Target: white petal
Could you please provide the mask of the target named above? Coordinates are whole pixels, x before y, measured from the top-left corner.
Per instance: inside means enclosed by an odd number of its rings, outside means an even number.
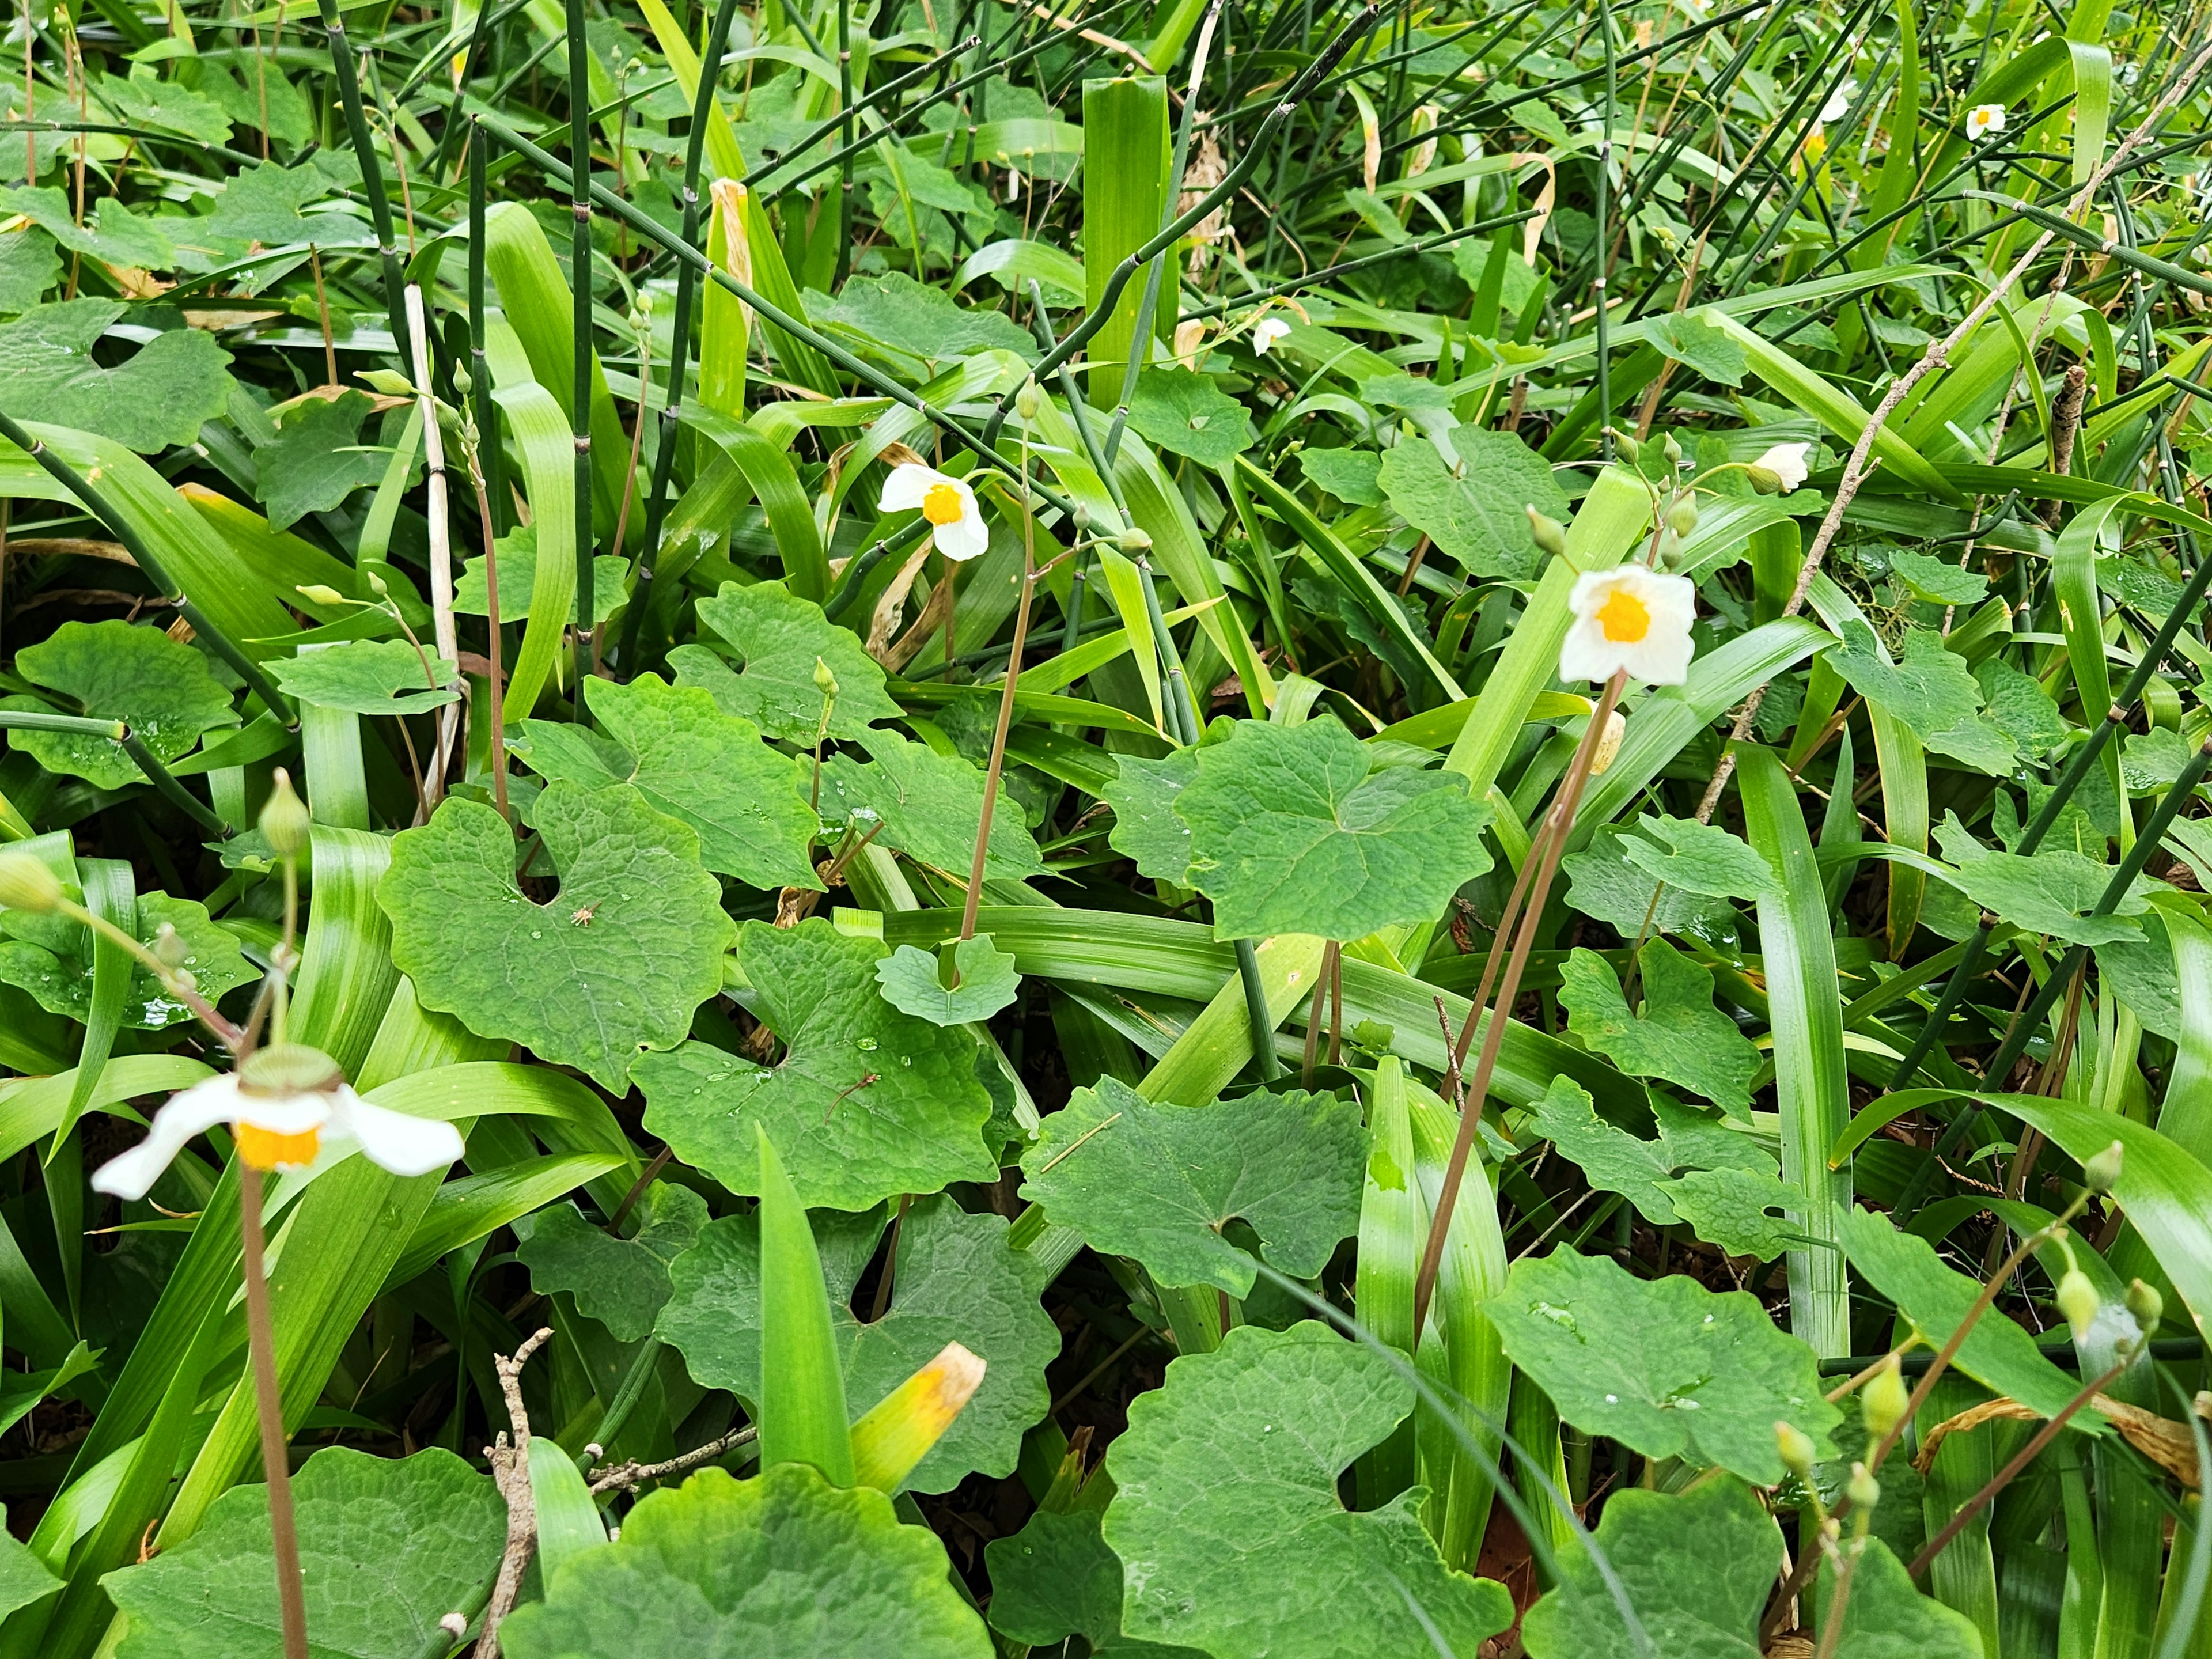
[[[460,1134],[450,1122],[399,1113],[372,1104],[344,1087],[335,1096],[334,1128],[355,1140],[372,1163],[396,1175],[414,1176],[445,1168],[462,1157],[464,1147]]]
[[[941,554],[956,562],[975,559],[988,550],[989,532],[970,494],[965,498],[963,516],[955,523],[938,527],[934,532],[935,546]]]
[[[235,1119],[242,1094],[234,1073],[209,1078],[173,1097],[155,1114],[149,1134],[138,1146],[104,1164],[91,1178],[94,1189],[127,1200],[143,1199],[155,1180],[191,1139],[215,1125]]]
[[[886,512],[919,510],[929,489],[939,483],[951,482],[934,470],[915,463],[904,463],[892,469],[885,482],[878,510]]]
[[[1601,625],[1591,619],[1577,619],[1571,626],[1561,650],[1559,677],[1562,681],[1605,681],[1622,665],[1618,646],[1606,638]]]

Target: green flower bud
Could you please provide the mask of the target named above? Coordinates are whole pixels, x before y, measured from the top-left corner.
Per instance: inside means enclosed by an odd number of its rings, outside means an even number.
[[[307,846],[312,832],[312,820],[307,808],[293,790],[288,773],[281,768],[275,771],[271,793],[259,816],[259,829],[278,857],[289,860]]]
[[[1693,498],[1686,494],[1678,497],[1667,511],[1666,523],[1678,536],[1686,538],[1692,532],[1699,521],[1700,514]]]
[[[2161,1321],[2163,1307],[2162,1295],[2155,1289],[2139,1278],[2131,1281],[2125,1294],[2125,1305],[2146,1337],[2154,1334]]]
[[[0,851],[0,908],[38,912],[56,909],[67,897],[61,882],[42,860],[25,851]]]
[[[2121,1142],[2115,1140],[2102,1151],[2092,1157],[2084,1165],[2084,1182],[2094,1193],[2106,1194],[2112,1190],[2122,1173],[2124,1150]]]
[[[2076,1341],[2081,1340],[2096,1320],[2100,1303],[2095,1286],[2087,1276],[2076,1268],[2069,1270],[2061,1279],[2056,1289],[2055,1298],[2057,1306],[2067,1320]]]
[[[296,585],[295,591],[312,602],[323,605],[334,605],[346,602],[347,596],[325,584]]]
[[[1872,1510],[1879,1503],[1881,1489],[1879,1482],[1863,1463],[1855,1463],[1845,1491],[1855,1510],[1863,1512]]]
[[[1785,1467],[1802,1480],[1809,1480],[1817,1450],[1809,1437],[1787,1420],[1778,1420],[1773,1426],[1778,1450]]]
[[[1142,554],[1149,551],[1152,546],[1152,539],[1146,532],[1134,526],[1131,526],[1121,532],[1118,538],[1120,547],[1123,551],[1133,554]]]
[[[1563,556],[1566,550],[1565,528],[1556,520],[1540,512],[1531,504],[1523,507],[1528,519],[1533,540],[1541,551],[1550,556]]]
[[[1663,453],[1669,465],[1678,468],[1683,464],[1684,453],[1674,434],[1669,432],[1664,439]]]
[[[1035,420],[1040,410],[1042,403],[1040,393],[1035,380],[1031,379],[1024,382],[1017,393],[1015,403],[1017,413],[1024,422]]]
[[[825,699],[835,699],[839,694],[839,684],[823,658],[817,656],[813,673],[813,684]]]
[[[389,397],[411,398],[416,395],[415,387],[406,377],[394,371],[383,369],[356,370],[356,377],[363,380],[377,392]]]
[[[1893,1356],[1863,1389],[1861,1404],[1863,1420],[1871,1440],[1879,1441],[1887,1437],[1904,1418],[1909,1407],[1910,1396],[1897,1358]]]
[[[1642,445],[1634,438],[1625,433],[1611,432],[1616,452],[1620,458],[1632,465],[1639,460]]]
[[[457,392],[465,398],[470,397],[473,388],[472,378],[465,367],[458,363],[453,366],[452,379]]]
[[[388,597],[388,584],[374,568],[365,572],[365,579],[368,586],[374,595],[380,599]]]

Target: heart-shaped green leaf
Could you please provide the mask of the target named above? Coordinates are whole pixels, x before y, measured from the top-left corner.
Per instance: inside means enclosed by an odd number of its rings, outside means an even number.
[[[708,1220],[706,1201],[689,1189],[663,1180],[651,1187],[643,1224],[629,1237],[618,1237],[586,1221],[572,1203],[556,1203],[537,1213],[517,1252],[540,1294],[571,1293],[580,1314],[598,1321],[621,1343],[636,1342],[652,1332],[654,1318],[671,1294],[669,1262],[692,1245]]]
[[[945,755],[888,731],[872,730],[864,739],[872,763],[865,764],[843,753],[826,763],[823,781],[822,809],[825,816],[873,813],[884,825],[875,842],[964,884],[969,871],[984,794],[985,772],[965,760]],[[1023,812],[1001,781],[987,854],[986,878],[1018,880],[1041,873],[1043,866],[1036,842],[1024,826]]]
[[[377,896],[392,921],[392,954],[424,1006],[456,1015],[474,1032],[523,1042],[546,1060],[581,1068],[610,1090],[620,1091],[641,1048],[672,1047],[686,1034],[693,1010],[720,987],[720,960],[733,931],[720,904],[720,884],[698,865],[698,836],[686,825],[655,811],[628,784],[594,790],[566,781],[549,786],[536,800],[533,817],[560,891],[541,904],[518,884],[514,837],[495,810],[460,798],[444,801],[427,825],[398,835]]]
[[[84,1022],[91,1013],[92,967],[88,930],[64,917],[20,910],[0,910],[0,981],[28,990],[47,1011]],[[192,974],[200,994],[212,1002],[257,976],[257,970],[242,955],[237,936],[210,919],[204,905],[155,891],[138,896],[137,936],[150,947],[164,923],[172,927],[183,953],[179,965]],[[122,1023],[139,1030],[159,1030],[191,1019],[191,1009],[175,999],[149,969],[138,965],[125,996]]]
[[[0,328],[0,383],[7,386],[9,411],[14,416],[95,433],[148,455],[197,440],[202,424],[222,416],[232,387],[228,356],[206,330],[175,326],[160,333],[118,366],[109,368],[95,359],[93,348],[125,311],[120,303],[87,297],[39,307]]]
[[[297,404],[286,415],[276,437],[255,452],[257,498],[266,506],[270,529],[281,531],[310,513],[327,511],[342,505],[355,490],[380,484],[391,462],[390,453],[361,438],[361,429],[374,405],[366,394],[349,389],[333,398],[310,398]]]
[[[459,701],[454,664],[427,654],[407,640],[362,641],[332,645],[271,660],[269,669],[281,689],[302,702],[362,714],[405,714],[420,713]]]
[[[1569,1010],[1569,1030],[1630,1075],[1662,1079],[1715,1103],[1738,1118],[1748,1118],[1751,1084],[1763,1066],[1760,1053],[1730,1018],[1714,1006],[1714,984],[1710,973],[1660,939],[1648,941],[1638,957],[1644,1006],[1632,1013],[1613,969],[1597,952],[1576,948],[1563,965],[1560,999]]]
[[[1155,447],[1213,467],[1224,466],[1256,441],[1243,406],[1223,392],[1213,376],[1179,368],[1146,369],[1139,375],[1136,392],[1129,406],[1128,424]]]
[[[939,1026],[951,1026],[988,1018],[1012,1003],[1018,994],[1019,977],[1012,956],[999,952],[988,934],[960,941],[952,951],[960,983],[948,989],[940,981],[941,958],[915,945],[902,945],[877,963],[876,975],[884,999],[902,1012]]]
[[[886,693],[884,672],[851,631],[828,622],[818,604],[793,594],[779,580],[744,586],[726,582],[715,597],[699,602],[698,619],[729,644],[744,665],[737,674],[706,646],[681,647],[668,658],[680,684],[702,686],[726,712],[751,720],[771,737],[811,745],[819,726],[824,695],[815,682],[817,659],[825,664],[839,688],[828,734],[834,738],[866,738],[874,722],[898,718],[902,712]]]
[[[43,641],[17,652],[14,666],[23,678],[56,693],[68,713],[125,722],[159,761],[172,762],[191,751],[205,732],[236,720],[230,700],[197,650],[170,639],[161,629],[112,620],[95,623],[66,621]],[[144,780],[139,768],[120,744],[103,737],[11,729],[10,746],[30,753],[47,771],[83,777],[100,789],[118,789]],[[35,698],[13,697],[0,702],[0,708],[46,708]]]
[[[1409,525],[1430,536],[1437,548],[1481,580],[1534,576],[1542,556],[1531,538],[1527,510],[1530,506],[1555,520],[1571,517],[1571,508],[1547,463],[1516,435],[1462,425],[1449,433],[1460,464],[1455,471],[1429,437],[1407,436],[1382,455],[1378,480],[1391,505]]]

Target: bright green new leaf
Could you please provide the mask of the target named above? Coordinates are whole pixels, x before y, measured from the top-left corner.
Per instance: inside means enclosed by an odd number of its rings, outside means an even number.
[[[1222,391],[1212,376],[1180,368],[1146,369],[1140,374],[1127,422],[1145,439],[1160,448],[1212,467],[1223,467],[1256,441],[1243,406]]]
[[[1830,652],[1827,659],[1853,689],[1899,720],[1931,751],[1954,757],[1978,771],[2002,775],[2010,769],[2014,757],[2012,739],[1981,714],[1982,692],[1963,657],[1948,648],[1934,630],[1915,627],[1905,634],[1901,663],[1886,662],[1873,633],[1861,623],[1846,623],[1844,644]]]
[[[1920,1593],[1889,1546],[1878,1537],[1869,1540],[1853,1577],[1850,1595],[1844,1608],[1835,1659],[1984,1659],[1985,1650],[1978,1626],[1963,1613]],[[1820,1605],[1828,1607],[1834,1583],[1833,1567],[1825,1561],[1820,1571],[1827,1590]]]
[[[282,690],[301,702],[362,714],[404,714],[421,713],[459,701],[458,670],[453,663],[430,656],[406,640],[362,641],[331,645],[270,662],[270,672]]]
[[[939,1026],[953,1026],[988,1018],[1012,1004],[1018,994],[1019,980],[1012,955],[999,952],[988,934],[960,941],[952,949],[959,984],[949,988],[941,982],[939,957],[915,945],[902,945],[877,963],[875,972],[884,999],[902,1012]]]
[[[647,1198],[645,1222],[631,1237],[619,1237],[586,1220],[572,1203],[556,1203],[537,1213],[517,1253],[541,1294],[569,1292],[582,1315],[599,1321],[618,1342],[633,1343],[651,1334],[656,1316],[671,1295],[669,1262],[693,1244],[708,1219],[706,1201],[688,1188],[666,1181],[655,1182]]]
[[[1536,1136],[1551,1140],[1560,1154],[1581,1167],[1592,1185],[1626,1195],[1652,1225],[1666,1225],[1686,1218],[1675,1203],[1684,1182],[1674,1177],[1680,1170],[1742,1170],[1771,1183],[1775,1161],[1754,1140],[1661,1093],[1651,1097],[1659,1137],[1649,1142],[1599,1117],[1589,1093],[1570,1078],[1557,1077],[1531,1109],[1530,1128]]]
[[[1040,1303],[1048,1273],[1039,1256],[1009,1246],[1007,1222],[990,1212],[970,1214],[942,1194],[915,1200],[900,1223],[890,1307],[881,1318],[863,1323],[850,1306],[856,1283],[889,1219],[882,1208],[855,1218],[818,1212],[814,1218],[849,1413],[855,1421],[954,1340],[984,1359],[987,1370],[975,1395],[903,1484],[913,1491],[945,1492],[975,1470],[999,1478],[1015,1469],[1024,1435],[1050,1403],[1043,1369],[1060,1351],[1061,1337]],[[758,1401],[763,1349],[758,1224],[753,1216],[729,1216],[708,1224],[696,1245],[672,1264],[673,1294],[659,1317],[658,1333],[681,1352],[695,1381]]]
[[[1188,884],[1191,830],[1175,810],[1178,799],[1197,775],[1197,749],[1184,747],[1157,760],[1126,754],[1115,757],[1118,775],[1101,790],[1101,798],[1114,808],[1114,823],[1109,833],[1109,846],[1134,860],[1139,874],[1180,886]]]
[[[1666,884],[1630,860],[1636,839],[1614,824],[1600,826],[1583,849],[1564,856],[1560,866],[1570,880],[1568,900],[1576,910],[1612,926],[1625,939],[1634,939],[1649,929],[1653,933],[1689,934],[1710,939],[1731,935],[1735,920],[1734,908],[1725,901]]]
[[[1612,969],[1596,952],[1576,948],[1563,965],[1560,999],[1569,1009],[1569,1030],[1631,1075],[1662,1079],[1716,1104],[1739,1118],[1749,1115],[1751,1084],[1763,1064],[1759,1053],[1731,1018],[1714,1006],[1714,984],[1710,973],[1660,939],[1648,940],[1638,957],[1644,1007],[1632,1013]]]
[[[646,1123],[685,1160],[740,1194],[753,1191],[757,1179],[753,1125],[766,1127],[804,1203],[857,1212],[900,1194],[934,1192],[955,1180],[994,1181],[998,1168],[980,1133],[991,1111],[988,1091],[974,1078],[975,1039],[962,1028],[942,1029],[898,1011],[878,994],[875,965],[884,951],[879,942],[842,935],[826,919],[811,918],[788,931],[749,921],[739,938],[738,960],[755,992],[757,1014],[786,1048],[772,1066],[698,1042],[639,1060],[635,1073],[647,1099]]]
[[[9,410],[15,418],[52,423],[111,438],[148,455],[197,440],[202,424],[222,414],[231,389],[230,356],[205,330],[180,327],[165,330],[118,367],[108,368],[95,360],[92,349],[126,309],[115,301],[83,298],[40,306],[0,328],[0,382],[7,386]]]
[[[0,912],[0,981],[28,990],[46,1010],[85,1023],[92,1014],[92,969],[89,933],[67,918],[19,910]],[[194,975],[199,994],[214,1002],[259,972],[241,953],[237,937],[210,918],[203,904],[155,892],[138,896],[137,936],[150,947],[164,923],[172,927],[183,949],[181,966]],[[124,1004],[122,1024],[137,1030],[160,1030],[192,1019],[191,1009],[173,997],[149,969],[137,964]]]
[[[1741,348],[1733,338],[1688,314],[1671,313],[1652,318],[1647,325],[1650,342],[1667,356],[1718,385],[1732,388],[1741,387],[1748,366]]]
[[[535,526],[524,526],[495,542],[491,563],[497,578],[502,627],[526,618],[535,590],[537,550]],[[605,621],[626,603],[629,564],[623,559],[601,555],[593,559],[593,623]],[[454,611],[459,615],[489,617],[489,597],[484,560],[479,556],[459,569],[455,584]]]
[[[1385,500],[1378,476],[1382,458],[1374,452],[1346,448],[1300,450],[1297,459],[1305,477],[1323,490],[1352,506],[1378,506]]]
[[[1224,939],[1302,932],[1348,942],[1393,924],[1439,915],[1461,884],[1490,867],[1481,834],[1491,816],[1488,805],[1471,800],[1458,774],[1375,764],[1375,757],[1331,715],[1294,727],[1239,720],[1229,739],[1200,750],[1196,778],[1176,801],[1175,811],[1191,828],[1190,880],[1215,902],[1215,935]]]
[[[506,1509],[489,1480],[442,1449],[395,1460],[332,1447],[311,1456],[292,1481],[308,1626],[318,1652],[355,1659],[414,1659],[446,1614],[479,1598],[497,1569],[506,1534]],[[239,1486],[218,1497],[191,1536],[143,1564],[106,1575],[100,1583],[130,1621],[116,1659],[226,1659],[277,1652],[278,1596],[265,1488]]]
[[[728,642],[744,665],[737,674],[704,646],[681,647],[668,659],[680,684],[704,686],[726,711],[751,720],[770,736],[811,745],[819,727],[823,696],[815,680],[817,659],[827,665],[839,688],[828,732],[832,738],[869,738],[875,722],[898,718],[902,711],[885,692],[885,673],[851,631],[826,621],[819,605],[791,593],[781,580],[744,586],[726,582],[715,597],[699,602],[699,620]]]
[[[648,672],[624,684],[596,678],[586,681],[585,702],[599,731],[574,723],[532,720],[522,723],[524,759],[548,781],[568,780],[592,787],[623,781],[634,785],[653,808],[686,823],[698,834],[702,866],[761,889],[823,887],[809,854],[819,822],[799,793],[796,762],[763,742],[758,727],[748,720],[723,712],[707,691],[671,685]]]
[[[1738,836],[1723,828],[1649,812],[1638,818],[1622,838],[1622,849],[1630,864],[1668,886],[1713,897],[1753,899],[1780,892],[1781,881],[1768,860]]]
[[[707,1469],[677,1488],[648,1494],[624,1519],[619,1540],[578,1557],[555,1576],[545,1601],[522,1607],[501,1628],[501,1650],[514,1659],[638,1659],[639,1655],[744,1655],[748,1659],[818,1659],[826,1655],[899,1655],[901,1659],[992,1659],[993,1645],[980,1618],[953,1589],[944,1547],[927,1528],[902,1525],[887,1497],[867,1488],[837,1490],[808,1464],[783,1464],[741,1483],[719,1469]]]
[[[265,505],[270,530],[283,530],[308,514],[335,509],[356,490],[380,483],[392,460],[388,450],[360,441],[361,429],[374,405],[366,394],[349,389],[334,398],[310,398],[293,408],[279,428],[277,436],[255,452],[257,498]]]
[[[969,870],[984,796],[985,771],[963,759],[942,754],[888,730],[870,730],[863,738],[872,761],[866,764],[842,752],[824,763],[821,805],[825,817],[872,812],[884,825],[874,842],[964,884]],[[1020,805],[1008,793],[1003,778],[987,851],[986,878],[1018,881],[1042,873],[1043,866],[1036,842],[1026,830]]]
[[[963,307],[941,289],[920,283],[905,272],[894,270],[881,276],[856,275],[849,279],[835,299],[811,291],[805,295],[808,316],[817,324],[843,325],[872,343],[934,365],[987,350],[1004,350],[1034,357],[1037,348],[1034,337],[1000,311]],[[963,196],[958,210],[973,210],[973,203]],[[918,181],[918,173],[908,179],[909,187]]]
[[[1324,1659],[1348,1653],[1469,1655],[1513,1618],[1504,1587],[1446,1569],[1417,1516],[1425,1492],[1417,1486],[1376,1510],[1347,1513],[1338,1495],[1339,1475],[1359,1455],[1386,1439],[1413,1408],[1413,1383],[1384,1354],[1308,1321],[1281,1332],[1239,1326],[1211,1353],[1188,1354],[1170,1363],[1165,1389],[1138,1396],[1107,1460],[1118,1492],[1103,1520],[1103,1537],[1127,1570],[1122,1629],[1135,1638],[1199,1647],[1216,1659]]]
[[[1987,593],[1988,579],[1956,562],[1907,549],[1896,549],[1888,554],[1892,574],[1907,586],[1915,596],[1928,602],[1954,605],[1978,605]]]
[[[559,781],[538,796],[532,817],[544,846],[541,873],[559,875],[559,893],[541,905],[520,888],[514,834],[494,809],[469,800],[448,798],[426,825],[398,835],[377,896],[392,921],[392,958],[411,978],[422,1006],[454,1015],[477,1034],[521,1042],[546,1060],[578,1066],[611,1091],[620,1091],[640,1050],[681,1042],[696,1006],[716,993],[732,926],[720,907],[720,884],[698,865],[698,836],[686,825],[653,810],[639,791],[624,784],[597,789]]]
[[[1546,461],[1512,434],[1462,426],[1449,434],[1460,459],[1456,471],[1427,437],[1407,436],[1382,454],[1379,484],[1399,514],[1478,579],[1527,579],[1535,574],[1542,556],[1530,536],[1528,507],[1561,521],[1571,516],[1571,509]]]
[[[1812,1349],[1775,1327],[1753,1297],[1741,1291],[1716,1295],[1687,1277],[1638,1279],[1606,1255],[1585,1257],[1562,1245],[1546,1258],[1516,1262],[1504,1291],[1485,1305],[1516,1366],[1528,1373],[1554,1401],[1562,1418],[1590,1433],[1608,1436],[1652,1458],[1674,1455],[1727,1469],[1759,1486],[1775,1485],[1786,1473],[1775,1442],[1774,1424],[1786,1419],[1820,1445],[1841,1413],[1826,1401]]]
[[[1023,1197],[1042,1205],[1054,1223],[1075,1228],[1100,1253],[1133,1256],[1164,1285],[1209,1285],[1240,1297],[1250,1294],[1256,1273],[1252,1256],[1223,1235],[1231,1221],[1244,1223],[1268,1265],[1293,1278],[1312,1278],[1326,1265],[1336,1245],[1358,1227],[1366,1141],[1358,1107],[1326,1094],[1258,1091],[1194,1108],[1152,1102],[1109,1076],[1076,1091],[1065,1109],[1045,1116],[1038,1141],[1024,1152]]]
[[[15,670],[24,679],[56,694],[67,714],[124,721],[159,761],[172,762],[191,751],[205,732],[235,722],[230,700],[197,650],[172,640],[161,629],[109,620],[95,623],[66,621],[46,639],[15,653]],[[103,737],[10,729],[9,746],[28,752],[48,771],[85,778],[99,788],[115,790],[144,780],[137,765],[119,744]],[[44,710],[46,703],[27,696],[0,700],[0,708]]]
[[[1754,1494],[1741,1481],[1723,1476],[1673,1494],[1629,1488],[1609,1498],[1594,1537],[1650,1641],[1650,1653],[1668,1659],[1759,1659],[1758,1625],[1783,1559],[1780,1529]],[[1531,1659],[1634,1659],[1639,1651],[1589,1552],[1573,1549],[1559,1555],[1560,1583],[1525,1614],[1522,1639]]]

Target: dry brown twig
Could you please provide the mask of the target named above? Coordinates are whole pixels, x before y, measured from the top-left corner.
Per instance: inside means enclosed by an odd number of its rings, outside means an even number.
[[[531,1431],[520,1386],[520,1376],[531,1356],[554,1334],[550,1328],[540,1328],[509,1357],[494,1355],[494,1364],[509,1415],[513,1435],[501,1431],[486,1454],[496,1486],[507,1504],[508,1525],[506,1545],[473,1659],[494,1659],[499,1650],[497,1633],[500,1624],[513,1607],[537,1541],[528,1456]]]
[[[600,1474],[589,1484],[593,1497],[606,1492],[624,1489],[650,1480],[679,1474],[717,1460],[738,1447],[750,1443],[757,1436],[757,1427],[748,1425],[673,1459],[660,1463],[647,1465],[632,1461]]]

